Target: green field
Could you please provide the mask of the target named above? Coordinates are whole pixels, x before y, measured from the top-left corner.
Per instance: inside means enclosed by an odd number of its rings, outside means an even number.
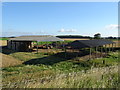
[[[100,58],[88,61],[83,61],[79,60],[80,58],[81,57],[76,57],[71,59],[67,59],[58,55],[54,55],[42,53],[34,54],[36,53],[24,52],[16,52],[9,54],[9,55],[18,59],[22,61],[24,61],[24,63],[20,65],[11,67],[7,67],[2,69],[3,70],[2,75],[3,73],[3,87],[8,88],[118,88],[118,52],[116,51],[117,52],[112,52],[105,58]],[[104,60],[104,64],[103,62]]]
[[[60,44],[65,43],[69,43],[73,41],[67,40],[63,41],[61,41],[53,42],[47,41],[49,42],[38,42],[38,43],[34,41],[33,43],[36,45],[38,44],[39,45],[50,44],[55,43]]]
[[[8,40],[10,38],[0,38],[0,40]]]
[[[8,67],[2,68],[2,80],[3,88],[118,88],[118,82],[119,84],[118,77],[118,51],[113,52],[109,52],[108,56],[104,58],[100,58],[94,59],[88,61],[84,60],[81,60],[81,57],[79,57],[69,58],[69,55],[68,54],[66,59],[65,56],[65,52],[57,53],[57,50],[53,49],[50,49],[54,51],[50,52],[38,52],[40,53],[32,52],[16,52],[12,50],[4,49],[3,49],[2,53],[6,54],[15,58],[23,62],[23,64],[15,66]],[[39,42],[39,46],[40,45],[46,44],[46,42]],[[64,43],[68,43],[72,41],[64,41]],[[48,44],[51,44],[51,42],[49,43],[48,41]],[[56,43],[60,43],[62,42],[58,42]],[[46,48],[45,51],[47,50]]]

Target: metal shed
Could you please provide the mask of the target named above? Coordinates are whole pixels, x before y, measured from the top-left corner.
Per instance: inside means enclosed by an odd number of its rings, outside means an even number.
[[[14,38],[11,39],[7,41],[7,44],[8,48],[13,50],[20,51],[27,51],[31,48],[33,47],[32,44],[33,41],[42,42],[55,41],[65,41],[61,39],[54,36],[46,35],[40,35],[38,36],[22,36]]]

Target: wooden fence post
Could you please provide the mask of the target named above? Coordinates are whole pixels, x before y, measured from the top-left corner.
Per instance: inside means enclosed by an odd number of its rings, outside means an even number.
[[[103,47],[101,45],[101,56],[102,58],[103,51]]]
[[[37,54],[38,52],[38,40],[37,42]]]
[[[111,50],[110,44],[109,43],[109,53]]]
[[[105,52],[107,55],[107,48],[105,44]]]
[[[94,49],[96,49],[95,52],[96,50],[95,57],[97,57],[97,47]]]
[[[66,47],[64,48],[65,54],[65,59],[66,57]]]
[[[90,61],[91,57],[91,46],[90,48],[89,59]]]
[[[112,44],[112,53],[114,49],[113,46],[113,42]]]

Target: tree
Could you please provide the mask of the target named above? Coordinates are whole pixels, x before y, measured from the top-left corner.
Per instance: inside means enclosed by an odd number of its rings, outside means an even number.
[[[111,36],[109,37],[107,38],[109,39],[115,39]]]
[[[101,34],[99,33],[98,33],[94,35],[94,39],[100,39],[101,38]]]

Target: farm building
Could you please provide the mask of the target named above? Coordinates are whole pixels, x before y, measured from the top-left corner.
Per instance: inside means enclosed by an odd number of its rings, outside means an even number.
[[[70,50],[74,49],[73,50],[75,49],[79,51],[79,50],[87,48],[89,49],[89,53],[90,57],[88,58],[91,58],[92,50],[92,48],[95,48],[96,53],[99,48],[100,50],[102,55],[103,51],[102,53],[103,49],[103,46],[106,52],[107,52],[106,46],[109,50],[110,52],[110,48],[113,52],[113,46],[117,46],[115,45],[117,44],[109,40],[101,39],[96,39],[94,40],[77,40],[73,42],[66,45],[66,49],[72,49]]]
[[[111,45],[115,44],[115,43],[109,40],[100,39],[96,39],[94,40],[77,40],[67,45],[68,46],[70,46],[75,49],[76,48],[80,49],[81,48],[88,48],[97,47],[105,45],[108,45],[113,44]]]
[[[29,51],[33,46],[32,42],[34,41],[38,42],[42,42],[55,41],[63,41],[63,40],[54,36],[46,35],[43,35],[39,36],[22,36],[14,38],[12,38],[9,40],[7,40],[7,47],[10,49],[17,51]]]

